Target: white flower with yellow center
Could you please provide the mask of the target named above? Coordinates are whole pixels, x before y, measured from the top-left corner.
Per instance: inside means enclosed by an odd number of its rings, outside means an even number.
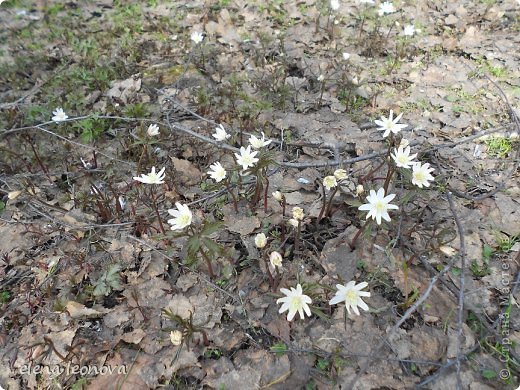
[[[57,108],[52,112],[53,114],[52,121],[56,122],[56,123],[64,121],[69,118],[68,117],[68,116],[60,106],[59,108]]]
[[[338,180],[336,181],[340,181],[347,178],[347,174],[346,170],[342,169],[338,169],[334,171],[334,177]]]
[[[160,134],[158,125],[154,124],[150,124],[148,128],[147,127],[147,132],[148,136],[152,137],[156,136]]]
[[[192,213],[187,205],[183,205],[176,201],[175,205],[177,208],[177,210],[173,209],[168,209],[168,213],[175,218],[168,220],[168,222],[171,226],[171,230],[181,230],[190,225],[192,221]]]
[[[215,133],[212,134],[213,137],[218,141],[224,141],[230,137],[231,135],[227,133],[222,124],[219,124],[219,126],[215,128]]]
[[[251,135],[249,141],[251,145],[254,149],[260,149],[265,146],[269,145],[272,141],[273,140],[265,140],[265,135],[262,131],[262,137],[261,139]]]
[[[255,157],[258,152],[257,151],[251,152],[251,146],[246,147],[248,148],[241,147],[240,150],[240,154],[236,153],[235,154],[237,161],[238,165],[242,165],[242,170],[246,170],[250,167],[254,166],[255,163],[259,161],[259,159]]]
[[[292,210],[292,212],[293,218],[299,221],[302,221],[304,218],[304,211],[302,208],[298,207],[294,207]]]
[[[298,311],[301,319],[304,319],[304,311],[310,318],[311,314],[311,311],[309,306],[312,302],[311,298],[303,293],[301,285],[297,284],[296,288],[292,288],[289,290],[281,287],[280,291],[286,296],[278,299],[275,303],[283,303],[278,313],[282,313],[288,310],[287,320],[291,322]]]
[[[390,110],[390,114],[388,118],[381,116],[381,120],[375,120],[374,122],[379,126],[378,130],[384,131],[383,138],[385,138],[391,133],[395,134],[399,133],[403,129],[408,126],[405,124],[400,124],[398,123],[404,113],[399,114],[394,120],[393,115],[393,110]]]
[[[158,172],[156,172],[155,167],[152,167],[151,172],[148,174],[141,174],[141,177],[133,177],[133,179],[142,183],[147,184],[162,184],[164,183],[165,173],[165,167],[164,167]]]
[[[337,181],[335,176],[326,176],[323,181],[323,185],[328,191],[337,186]]]
[[[429,163],[422,164],[420,163],[416,163],[413,165],[412,178],[412,183],[420,188],[424,187],[429,187],[430,185],[429,181],[433,181],[434,177],[430,174],[435,170],[429,167]]]
[[[265,247],[267,243],[267,239],[265,234],[264,233],[260,233],[255,236],[255,244],[257,248],[261,248],[260,249]]]
[[[226,171],[220,162],[213,163],[215,164],[210,165],[210,171],[207,172],[213,180],[214,179],[217,183],[221,181],[225,178],[227,174]]]
[[[365,282],[360,283],[356,285],[356,281],[349,281],[346,285],[336,284],[337,291],[334,297],[330,300],[329,304],[332,305],[337,304],[344,301],[346,306],[347,311],[350,315],[350,309],[352,309],[356,315],[360,315],[358,308],[359,307],[368,312],[369,308],[365,302],[360,297],[370,297],[370,292],[360,291],[369,285]]]
[[[387,221],[391,220],[387,210],[392,209],[398,209],[398,206],[388,203],[397,195],[391,194],[385,197],[384,189],[380,188],[377,192],[377,195],[374,190],[370,190],[370,195],[366,197],[369,203],[359,206],[358,209],[364,211],[369,211],[366,217],[367,220],[371,217],[376,220],[378,225],[381,224],[381,217]]]
[[[400,145],[398,149],[394,149],[394,154],[391,154],[391,156],[395,162],[397,167],[401,167],[404,168],[409,169],[413,163],[413,159],[418,155],[416,154],[410,155],[410,146],[403,148],[404,147]]]
[[[282,267],[282,260],[283,260],[282,256],[279,252],[275,251],[273,251],[270,255],[269,257],[271,266],[274,268],[278,267]]]

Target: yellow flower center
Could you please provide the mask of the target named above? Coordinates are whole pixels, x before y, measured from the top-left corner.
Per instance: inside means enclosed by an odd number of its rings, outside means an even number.
[[[424,182],[425,180],[425,176],[424,172],[420,171],[418,171],[414,173],[414,175],[415,179],[420,182]]]
[[[351,290],[346,293],[345,298],[346,302],[347,302],[351,304],[355,304],[357,303],[357,299],[358,297],[356,292],[352,290]]]
[[[386,206],[384,202],[380,201],[376,201],[374,204],[374,208],[375,208],[377,212],[382,212],[386,210]]]
[[[190,223],[190,219],[189,215],[182,215],[178,217],[180,218],[179,219],[180,225],[188,225]]]
[[[291,298],[290,303],[290,311],[298,311],[302,306],[302,300],[300,296],[295,296]]]

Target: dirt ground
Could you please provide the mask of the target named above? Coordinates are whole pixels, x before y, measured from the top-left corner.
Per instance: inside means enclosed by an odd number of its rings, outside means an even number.
[[[520,255],[520,4],[517,0],[395,1],[390,5],[379,1],[255,1],[221,0],[193,1],[40,1],[8,0],[0,3],[0,389],[430,389],[517,389],[520,366],[519,267]],[[412,183],[412,170],[396,167],[391,155],[404,137],[418,161],[431,165],[435,180],[421,189]],[[329,305],[337,284],[368,282],[367,311],[348,314],[344,303]],[[368,201],[369,191],[384,187],[399,208],[390,212],[391,220],[378,225],[357,208]],[[312,300],[311,315],[289,321],[276,300],[299,283]],[[262,133],[272,142],[258,150],[259,161],[246,172],[237,164],[236,154]],[[385,138],[374,121],[392,112],[406,128]],[[176,204],[188,206],[193,215],[185,228],[171,231]],[[153,166],[166,174],[160,184],[146,184],[134,179],[148,174]],[[347,174],[331,191],[323,187],[324,177],[335,175],[342,168]],[[226,168],[226,178],[219,182],[207,173],[216,161]],[[275,250],[282,256],[282,268],[272,267],[268,256]],[[293,207],[303,208],[302,221],[291,221]],[[214,135],[220,125],[230,136],[218,142]],[[260,249],[254,238],[264,232],[268,244]],[[275,190],[284,194],[281,202],[272,197]]]

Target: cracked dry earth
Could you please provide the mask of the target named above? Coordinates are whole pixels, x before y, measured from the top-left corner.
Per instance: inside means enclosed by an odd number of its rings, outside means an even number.
[[[520,193],[518,169],[520,86],[520,6],[517,1],[395,1],[396,13],[378,16],[379,1],[373,6],[345,0],[331,13],[328,1],[106,1],[36,2],[12,0],[0,4],[0,329],[0,388],[11,389],[202,389],[457,389],[515,389],[518,385],[520,327],[517,288],[520,245]],[[365,221],[356,206],[356,185],[378,186],[388,146],[372,121],[389,112],[403,113],[401,123],[410,124],[403,132],[420,159],[434,167],[435,182],[430,188],[414,192],[392,217],[392,223],[367,229],[352,250],[351,241]],[[252,133],[266,132],[272,159],[266,203],[250,208],[254,185],[240,185],[238,210],[207,176],[208,166],[216,161],[232,167],[234,155],[211,138],[217,123],[233,134],[228,146],[241,147]],[[158,211],[164,224],[175,202],[190,204],[195,222],[220,221],[223,225],[209,237],[226,249],[212,260],[216,275],[212,280],[202,259],[190,264],[186,238],[164,238],[148,190],[131,179],[153,166],[166,168],[166,183],[158,187]],[[263,231],[285,258],[278,287],[295,286],[298,280],[310,287],[319,314],[289,322],[278,310],[279,289],[273,289],[253,236]],[[369,311],[346,316],[344,306],[328,306],[334,284],[353,280],[369,282]],[[276,190],[284,192],[288,208],[303,207],[306,217],[297,251],[294,239],[279,240],[285,222],[279,204],[269,194]],[[332,204],[332,215],[317,223],[324,199],[317,184],[340,164],[349,174]],[[396,329],[392,329],[448,263],[454,266],[429,289],[429,297]],[[141,141],[149,123],[159,123],[160,137],[148,145]],[[401,201],[412,186],[400,176],[391,187]],[[59,124],[49,122],[54,108],[62,106],[72,121]],[[463,320],[457,320],[462,273],[465,277]],[[172,329],[183,332],[183,343],[177,346],[169,339]],[[205,35],[198,47],[189,38],[195,30]],[[416,35],[405,38],[402,26],[414,24]],[[455,215],[446,199],[446,191],[454,193]],[[453,217],[460,220],[463,240]]]

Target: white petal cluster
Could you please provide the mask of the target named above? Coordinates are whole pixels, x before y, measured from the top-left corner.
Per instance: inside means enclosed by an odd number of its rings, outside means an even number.
[[[330,300],[329,304],[332,305],[337,304],[344,301],[346,306],[347,311],[350,315],[350,309],[352,309],[356,315],[360,315],[358,307],[362,308],[363,310],[368,311],[369,309],[366,303],[362,299],[362,297],[370,297],[370,292],[360,291],[369,285],[365,282],[360,283],[356,285],[356,281],[350,281],[346,285],[336,284],[337,291],[334,297]]]
[[[183,205],[178,202],[174,203],[178,210],[172,209],[168,209],[168,213],[175,218],[168,220],[168,224],[172,225],[170,230],[181,230],[190,225],[192,221],[192,213],[187,205]]]
[[[273,141],[271,140],[265,140],[265,136],[263,132],[261,133],[262,137],[261,139],[256,137],[252,135],[250,137],[249,142],[254,149],[260,149],[268,145]]]
[[[52,121],[56,122],[56,123],[64,121],[69,118],[68,117],[68,116],[60,106],[59,108],[57,108],[52,112],[53,114]]]
[[[380,120],[373,121],[379,126],[378,130],[384,131],[383,137],[385,138],[391,133],[395,134],[399,133],[403,129],[408,126],[405,124],[400,124],[398,123],[401,118],[403,114],[399,114],[394,120],[393,115],[393,110],[390,110],[390,114],[388,118],[382,116]]]
[[[142,183],[147,184],[162,184],[164,183],[165,173],[165,167],[164,167],[158,172],[157,173],[155,167],[152,167],[151,172],[148,174],[143,174],[142,173],[140,177],[133,177],[133,179]]]
[[[252,167],[256,164],[255,163],[259,161],[259,159],[255,157],[258,152],[257,151],[251,152],[251,147],[250,144],[247,148],[241,147],[240,150],[240,154],[236,153],[235,154],[237,162],[237,164],[242,166],[242,170],[246,170],[251,167]]]
[[[391,220],[387,210],[394,209],[398,209],[398,206],[389,203],[397,195],[391,194],[385,197],[385,192],[383,188],[381,188],[377,191],[377,195],[374,190],[370,190],[370,195],[367,196],[368,203],[362,205],[357,208],[360,210],[365,211],[369,211],[366,217],[367,220],[371,217],[376,220],[378,225],[381,224],[381,218],[387,221]]]
[[[221,164],[220,162],[217,162],[211,165],[210,166],[210,171],[208,171],[208,173],[212,179],[214,179],[217,183],[220,182],[226,177],[227,173],[225,169]]]
[[[313,302],[311,298],[303,293],[301,285],[297,284],[296,288],[292,288],[289,290],[281,287],[280,291],[286,296],[278,299],[275,303],[283,303],[278,313],[282,313],[288,310],[287,320],[292,321],[296,313],[299,313],[301,319],[305,318],[304,311],[310,318],[311,312],[309,305]]]
[[[215,133],[212,134],[213,137],[218,141],[224,141],[230,137],[230,134],[228,134],[222,125],[223,124],[219,124],[219,126],[215,128]]]

